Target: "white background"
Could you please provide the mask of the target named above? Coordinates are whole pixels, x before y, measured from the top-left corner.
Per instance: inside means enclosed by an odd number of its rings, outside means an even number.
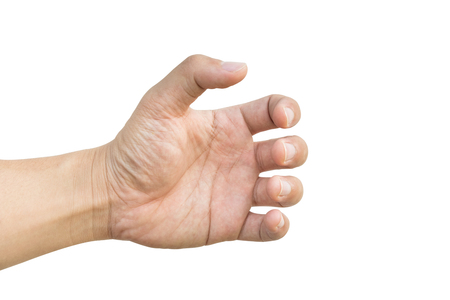
[[[278,129],[254,137],[258,140],[295,134],[305,138],[311,155],[305,165],[297,169],[263,174],[290,174],[301,178],[305,188],[304,198],[297,206],[282,210],[291,219],[291,230],[283,240],[269,243],[229,242],[201,248],[181,250],[160,250],[120,241],[93,242],[61,250],[0,271],[0,299],[389,299],[450,299],[450,168],[449,115],[450,87],[450,7],[448,1],[348,1],[192,1],[0,1],[0,159],[14,159],[48,156],[99,146],[112,140],[129,117],[143,94],[186,57],[198,53],[224,60],[247,62],[249,71],[243,82],[226,90],[210,90],[193,105],[198,109],[213,109],[245,102],[274,93],[284,94],[297,100],[302,110],[302,120],[294,129]]]

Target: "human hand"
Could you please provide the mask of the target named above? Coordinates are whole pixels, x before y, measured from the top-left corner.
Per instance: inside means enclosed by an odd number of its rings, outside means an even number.
[[[232,240],[267,241],[279,239],[285,235],[289,227],[289,220],[279,210],[271,210],[265,216],[249,212],[252,206],[292,206],[301,199],[303,192],[302,183],[296,178],[291,176],[266,178],[258,177],[261,172],[278,169],[298,167],[305,162],[307,155],[307,146],[301,138],[294,136],[254,143],[251,135],[274,128],[290,128],[300,120],[300,106],[292,99],[279,95],[273,95],[245,104],[212,111],[200,111],[191,109],[189,105],[207,89],[226,88],[239,82],[246,76],[247,68],[245,64],[227,63],[201,55],[195,55],[188,58],[145,94],[129,121],[112,142],[104,146],[105,168],[110,205],[109,233],[112,238],[127,240],[151,247],[172,248],[194,247]]]

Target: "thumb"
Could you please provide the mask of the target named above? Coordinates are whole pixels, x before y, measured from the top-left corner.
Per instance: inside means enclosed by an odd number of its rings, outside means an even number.
[[[160,111],[163,110],[170,114],[182,114],[188,109],[189,105],[193,102],[207,89],[222,88],[226,88],[240,82],[246,75],[247,71],[247,67],[245,63],[229,62],[225,62],[202,55],[193,55],[186,59],[173,70],[163,79],[145,94],[142,101],[146,102],[145,105],[148,109]]]

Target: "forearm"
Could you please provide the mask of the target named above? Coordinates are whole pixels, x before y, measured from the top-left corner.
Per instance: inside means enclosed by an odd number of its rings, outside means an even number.
[[[0,269],[5,268],[41,255],[76,244],[95,240],[108,238],[108,227],[109,208],[103,171],[104,152],[102,147],[52,157],[11,161],[0,161]]]

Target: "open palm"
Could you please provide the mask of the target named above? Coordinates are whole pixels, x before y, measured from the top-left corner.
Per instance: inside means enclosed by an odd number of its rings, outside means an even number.
[[[259,174],[265,171],[299,166],[306,160],[307,148],[303,140],[296,136],[261,142],[253,142],[252,134],[277,127],[287,128],[296,124],[300,118],[300,111],[297,103],[288,97],[274,95],[241,105],[214,111],[196,111],[188,106],[208,88],[226,88],[244,79],[247,70],[244,64],[226,63],[204,56],[196,55],[188,58],[159,83],[149,90],[126,125],[113,142],[107,145],[107,177],[110,185],[111,211],[110,231],[113,238],[129,240],[148,246],[170,248],[194,247],[235,239],[265,241],[279,239],[287,233],[289,222],[277,209],[263,215],[248,212],[254,205],[279,206],[289,206],[298,202],[303,192],[301,182],[294,177],[259,178]]]

